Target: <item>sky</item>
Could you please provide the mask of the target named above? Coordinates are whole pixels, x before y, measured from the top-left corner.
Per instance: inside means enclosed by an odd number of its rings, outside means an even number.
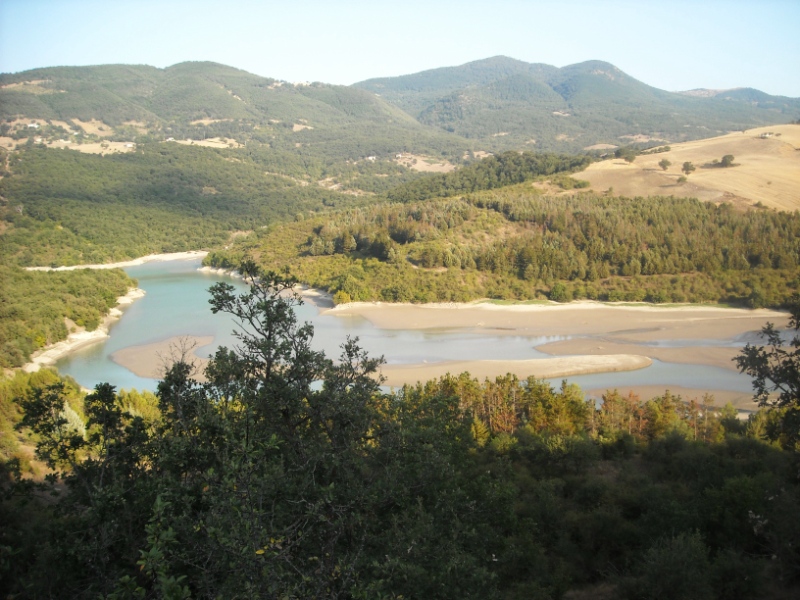
[[[425,0],[364,0],[0,0],[0,72],[5,73],[50,66],[112,64],[146,64],[162,68],[184,61],[215,61],[263,76],[292,82],[313,81],[345,85],[375,77],[396,76],[503,55],[527,62],[564,66],[588,60],[606,60],[641,82],[670,91],[751,87],[776,95],[800,97],[800,0]]]

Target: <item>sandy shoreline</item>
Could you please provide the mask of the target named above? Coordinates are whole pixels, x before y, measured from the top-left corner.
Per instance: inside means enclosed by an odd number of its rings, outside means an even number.
[[[66,271],[84,269],[107,269],[122,268],[141,265],[150,262],[161,262],[179,260],[189,260],[199,258],[203,258],[209,253],[205,251],[188,251],[184,252],[159,254],[153,254],[128,261],[114,263],[100,264],[90,264],[69,266],[51,267],[26,267],[25,270],[32,271]]]
[[[107,338],[110,324],[119,319],[123,314],[121,309],[131,304],[136,300],[142,298],[145,294],[144,290],[133,288],[125,296],[117,297],[117,306],[111,308],[109,312],[102,320],[99,326],[93,331],[80,330],[69,334],[66,340],[56,343],[34,353],[31,357],[31,361],[23,366],[22,370],[26,372],[34,372],[45,366],[49,366],[70,353]]]

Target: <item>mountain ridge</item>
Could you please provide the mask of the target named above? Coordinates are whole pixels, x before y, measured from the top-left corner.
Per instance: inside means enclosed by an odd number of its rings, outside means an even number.
[[[186,61],[162,69],[146,65],[104,65],[77,67],[51,67],[0,75],[0,120],[25,119],[102,121],[119,137],[124,124],[133,124],[159,139],[181,136],[186,138],[229,137],[242,144],[249,140],[305,149],[323,156],[335,152],[351,159],[408,151],[446,156],[457,160],[467,151],[541,150],[578,152],[597,144],[624,145],[631,139],[685,141],[758,126],[785,123],[800,118],[800,99],[773,96],[752,88],[697,92],[668,92],[639,81],[607,61],[591,60],[560,67],[497,56],[456,66],[442,67],[397,77],[373,78],[346,87],[323,83],[290,83],[210,61]],[[355,135],[365,138],[355,145],[345,142]],[[133,141],[130,130],[125,141]]]

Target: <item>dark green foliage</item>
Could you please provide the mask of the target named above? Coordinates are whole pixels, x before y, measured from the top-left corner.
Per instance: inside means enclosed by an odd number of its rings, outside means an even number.
[[[484,159],[474,165],[470,165],[452,173],[423,177],[403,186],[391,190],[386,194],[390,200],[403,202],[418,201],[439,197],[445,197],[504,187],[544,176],[549,176],[559,173],[569,173],[583,170],[592,162],[588,156],[569,156],[565,155],[507,152],[502,154]]]
[[[230,161],[224,151],[171,144],[141,146],[136,153],[104,156],[59,150],[30,150],[12,158],[14,175],[0,181],[0,193],[8,199],[10,207],[3,211],[4,220],[12,226],[4,235],[2,260],[23,265],[95,263],[132,258],[152,253],[197,249],[224,242],[232,230],[253,228],[276,219],[293,217],[297,211],[321,208],[336,195],[316,187],[303,187],[287,179],[265,174],[258,165],[250,161]]]
[[[335,292],[343,290],[354,300],[417,301],[462,301],[485,297],[524,300],[546,297],[560,301],[584,298],[614,301],[685,302],[724,302],[750,306],[781,306],[797,288],[797,263],[800,222],[795,214],[759,211],[740,213],[728,205],[717,206],[688,199],[664,198],[612,198],[590,195],[556,198],[542,197],[528,184],[475,194],[465,198],[423,203],[375,206],[281,226],[241,241],[225,252],[213,252],[208,261],[217,266],[233,265],[247,253],[274,270],[289,265],[295,275],[306,283]]]
[[[242,322],[239,350],[220,349],[207,370],[208,384],[194,382],[189,364],[176,363],[158,387],[159,421],[148,421],[125,410],[126,399],[105,383],[85,400],[85,435],[67,427],[61,412],[65,399],[61,382],[33,390],[20,401],[26,413],[19,424],[39,436],[38,453],[63,481],[63,497],[55,504],[59,516],[39,540],[47,549],[36,557],[17,539],[31,570],[12,583],[12,589],[40,597],[64,596],[94,598],[101,595],[156,597],[303,597],[491,597],[494,583],[492,556],[502,552],[501,534],[513,520],[510,514],[511,488],[498,478],[482,473],[470,456],[469,420],[451,396],[429,397],[409,390],[398,396],[385,396],[371,377],[380,361],[366,357],[353,340],[346,342],[336,363],[310,348],[311,327],[297,326],[292,308],[296,300],[285,295],[293,283],[242,265],[245,275],[260,278],[248,294],[236,297],[225,283],[212,287],[212,310],[232,313]]]
[[[789,341],[770,322],[762,329],[761,336],[767,344],[764,346],[747,344],[735,361],[741,371],[753,377],[753,385],[759,406],[767,406],[786,410],[782,416],[782,435],[787,446],[797,449],[800,442],[800,335],[796,332],[800,331],[800,296],[794,295],[788,304],[791,312],[790,327],[795,333]]]

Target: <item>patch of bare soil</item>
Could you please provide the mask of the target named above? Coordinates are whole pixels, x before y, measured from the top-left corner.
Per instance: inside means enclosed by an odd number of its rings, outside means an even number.
[[[55,142],[47,145],[56,148],[66,148],[79,151],[84,153],[103,154],[107,154],[131,152],[135,149],[135,144],[128,142],[114,142],[105,141],[99,142],[79,144],[63,142]]]
[[[233,121],[230,119],[214,119],[207,118],[195,120],[190,122],[191,125],[208,125],[216,123]]]
[[[113,128],[99,120],[93,119],[87,121],[83,121],[79,119],[73,119],[73,121],[82,128],[84,132],[90,135],[96,135],[99,137],[107,137],[113,135]]]
[[[422,172],[445,173],[455,171],[455,166],[447,161],[437,159],[420,155],[402,153],[395,158],[395,162],[401,165],[414,170]],[[478,153],[475,153],[476,157]]]
[[[59,93],[64,93],[64,90],[58,90],[46,87],[42,84],[50,83],[50,80],[39,79],[41,80],[33,80],[8,84],[0,86],[3,89],[14,90],[39,95]]]
[[[215,137],[202,140],[194,140],[190,139],[184,140],[173,140],[174,142],[185,145],[193,145],[216,148],[240,148],[244,146],[234,140]]]

